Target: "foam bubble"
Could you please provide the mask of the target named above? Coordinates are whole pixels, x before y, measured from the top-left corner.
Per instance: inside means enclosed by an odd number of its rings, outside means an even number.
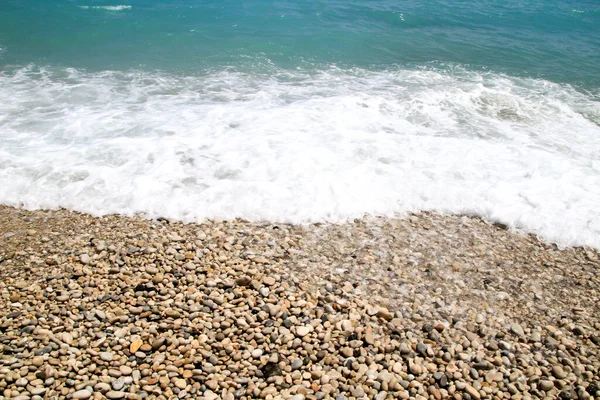
[[[531,232],[563,245],[600,245],[600,127],[588,116],[599,115],[599,102],[567,86],[544,81],[462,70],[394,70],[380,71],[328,68],[319,72],[281,71],[268,75],[221,72],[189,77],[137,72],[88,73],[72,69],[41,69],[29,67],[0,75],[0,203],[34,208],[64,207],[94,214],[135,213],[192,221],[215,217],[297,222],[342,220],[367,214],[390,215],[422,210],[474,214]]]
[[[99,9],[111,11],[119,11],[131,9],[133,7],[130,5],[116,5],[112,6],[78,6],[78,8],[83,9]]]

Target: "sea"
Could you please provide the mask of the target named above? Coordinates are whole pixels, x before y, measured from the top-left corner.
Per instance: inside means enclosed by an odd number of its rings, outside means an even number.
[[[65,208],[98,215],[114,213],[168,218],[188,222],[216,218],[299,223],[338,222],[369,216],[401,217],[419,211],[476,215],[563,246],[600,246],[600,1],[591,0],[1,0],[0,5],[0,203],[30,209]]]

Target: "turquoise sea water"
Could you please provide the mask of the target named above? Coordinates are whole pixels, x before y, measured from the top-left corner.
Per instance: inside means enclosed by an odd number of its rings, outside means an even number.
[[[332,64],[349,67],[382,68],[393,66],[417,67],[434,63],[457,64],[471,68],[572,83],[580,87],[596,89],[600,84],[600,3],[594,0],[428,1],[374,1],[370,0],[298,1],[212,1],[172,1],[140,0],[124,2],[96,1],[4,0],[0,6],[0,44],[4,50],[1,65],[22,65],[31,63],[98,70],[139,68],[145,70],[161,69],[181,73],[195,73],[210,68],[266,69],[270,64],[285,68],[317,68]]]
[[[104,0],[3,0],[0,4],[0,202],[32,208],[61,206],[98,214],[118,212],[196,220],[218,216],[298,222],[347,219],[367,214],[388,215],[421,210],[477,214],[561,243],[600,246],[600,5],[596,0],[415,1],[367,0],[210,1]]]

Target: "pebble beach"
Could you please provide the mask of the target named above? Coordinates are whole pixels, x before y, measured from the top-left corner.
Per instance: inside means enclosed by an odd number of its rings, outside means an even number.
[[[99,217],[62,210],[32,212],[0,205],[0,397],[8,399],[380,399],[600,399],[600,254],[591,248],[562,248],[474,217],[420,213],[401,218],[365,218],[341,224],[297,225],[216,220],[195,224],[112,215]]]

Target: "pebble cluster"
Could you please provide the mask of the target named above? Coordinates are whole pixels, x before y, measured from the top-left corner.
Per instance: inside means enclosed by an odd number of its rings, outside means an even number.
[[[27,211],[0,206],[0,394],[7,399],[363,399],[600,399],[600,255],[593,249],[563,249],[470,217],[419,214],[402,219],[365,219],[341,225],[312,225],[258,224],[237,220],[187,224],[114,216],[97,218],[67,211]]]

